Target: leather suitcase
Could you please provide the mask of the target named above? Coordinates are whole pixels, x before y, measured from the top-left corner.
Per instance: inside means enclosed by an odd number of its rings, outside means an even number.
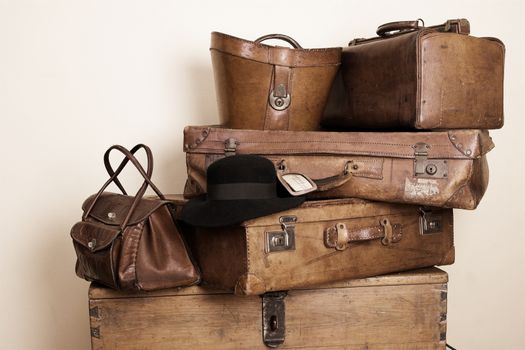
[[[448,20],[444,25],[428,27],[420,26],[418,21],[394,22],[379,27],[377,31],[379,36],[371,39],[354,39],[343,51],[341,69],[343,84],[339,80],[334,84],[327,109],[324,116],[323,125],[330,129],[353,128],[440,129],[495,129],[503,127],[503,102],[504,44],[496,38],[481,38],[470,36],[470,24],[466,19]]]
[[[213,31],[211,35],[211,45],[210,49],[217,97],[219,115],[222,125],[233,128],[245,129],[296,130],[319,130],[321,117],[326,104],[331,85],[340,65],[342,48],[303,49],[294,39],[281,34],[270,34],[253,41],[246,40]],[[265,45],[261,43],[269,39],[277,39],[291,45],[292,48]]]
[[[473,130],[459,130],[436,132],[407,132],[403,133],[363,132],[307,132],[239,130],[209,127],[186,127],[184,133],[184,149],[187,154],[187,167],[188,177],[184,194],[189,198],[206,192],[206,167],[218,158],[233,154],[259,154],[272,160],[280,173],[302,173],[315,180],[319,190],[311,194],[310,198],[345,198],[352,197],[389,202],[470,209],[476,208],[488,185],[488,167],[485,155],[494,146],[487,131]]]
[[[246,221],[237,225],[219,228],[189,228],[183,229],[188,245],[201,269],[203,283],[211,287],[234,291],[238,295],[255,295],[273,291],[301,288],[353,278],[366,277],[430,266],[452,264],[454,260],[453,227],[452,209],[434,208],[366,201],[357,199],[308,201],[297,208]],[[182,196],[168,196],[178,206],[183,205]]]
[[[431,268],[398,274],[355,280],[309,289],[267,294],[262,297],[255,296],[239,298],[227,292],[211,290],[196,286],[187,288],[135,293],[116,291],[92,284],[89,290],[89,315],[91,331],[92,349],[163,349],[222,350],[269,349],[265,344],[282,349],[299,349],[308,350],[329,349],[426,350],[445,349],[447,321],[447,273],[436,268]]]

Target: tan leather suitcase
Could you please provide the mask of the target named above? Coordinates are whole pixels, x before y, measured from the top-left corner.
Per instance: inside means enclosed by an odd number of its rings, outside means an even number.
[[[357,199],[308,201],[297,208],[246,221],[237,225],[219,228],[189,228],[183,229],[188,245],[201,269],[203,283],[211,287],[234,291],[239,295],[255,295],[273,291],[301,288],[352,278],[366,277],[430,266],[452,264],[454,260],[453,227],[453,215],[451,209],[434,208],[366,201]],[[179,206],[184,203],[181,196],[167,196]]]
[[[340,65],[342,48],[303,49],[293,38],[280,34],[270,34],[253,41],[246,40],[213,31],[210,47],[220,121],[222,125],[233,128],[267,130],[319,130],[321,118],[334,77]],[[261,43],[269,39],[276,39],[293,47],[271,46]]]
[[[92,349],[163,349],[224,350],[268,349],[267,344],[280,349],[299,349],[308,350],[329,349],[426,350],[445,349],[447,321],[447,274],[436,268],[431,268],[398,274],[348,281],[321,287],[266,295],[262,298],[257,296],[237,297],[230,293],[197,287],[150,292],[130,293],[103,288],[93,284],[89,290],[89,315],[91,331]]]
[[[503,84],[505,47],[497,38],[481,38],[470,36],[470,24],[466,19],[448,20],[444,25],[426,27],[420,26],[419,21],[393,22],[379,27],[377,31],[379,36],[371,39],[355,39],[343,50],[341,72],[344,85],[339,81],[334,84],[329,103],[324,116],[323,125],[331,129],[352,128],[441,129],[495,129],[503,127]]]
[[[319,191],[310,194],[310,198],[346,198],[351,197],[390,202],[470,209],[476,208],[488,185],[488,167],[485,155],[494,146],[487,131],[473,130],[458,130],[437,132],[307,132],[239,130],[209,127],[186,127],[184,133],[184,149],[187,154],[187,166],[188,178],[185,189],[185,196],[190,197],[206,192],[206,167],[220,157],[235,154],[257,154],[271,159],[280,173],[302,173],[315,180]]]

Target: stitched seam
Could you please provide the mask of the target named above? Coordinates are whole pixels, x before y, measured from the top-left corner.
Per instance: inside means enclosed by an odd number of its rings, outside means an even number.
[[[240,143],[245,144],[275,144],[306,143],[311,143],[334,144],[355,144],[374,145],[397,146],[404,146],[412,148],[414,144],[388,143],[377,142],[359,141],[346,141],[342,140],[340,141],[322,140],[302,139],[294,140],[282,142],[283,141],[259,141],[239,140]],[[450,147],[450,144],[432,144],[430,148],[437,147]],[[224,144],[224,141],[216,140],[208,140],[207,142]]]
[[[315,63],[307,64],[302,61],[301,60],[300,65],[289,65],[277,64],[273,62],[271,62],[267,57],[266,61],[259,60],[252,58],[247,57],[236,54],[234,54],[230,52],[224,51],[217,49],[210,49],[221,53],[227,55],[244,59],[250,61],[256,62],[264,64],[268,64],[280,66],[297,68],[308,67],[319,67],[334,66],[338,66],[342,64],[339,62],[334,62],[330,61],[325,63]]]
[[[139,284],[137,273],[136,264],[136,262],[138,254],[140,239],[144,230],[144,221],[137,225],[140,229],[140,230],[134,238],[135,241],[136,239],[136,243],[134,249],[132,262],[133,270],[134,270],[135,282],[136,286],[140,289],[142,289]]]

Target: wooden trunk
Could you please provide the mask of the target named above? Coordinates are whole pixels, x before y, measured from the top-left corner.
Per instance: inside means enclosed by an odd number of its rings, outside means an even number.
[[[289,291],[284,299],[284,319],[274,317],[267,307],[263,321],[262,304],[264,299],[258,296],[241,297],[225,292],[196,287],[149,292],[132,293],[113,290],[93,284],[89,291],[89,309],[93,349],[251,349],[268,349],[263,340],[263,327],[271,337],[283,330],[284,342],[279,349],[321,349],[325,350],[346,349],[445,349],[446,331],[447,273],[436,268],[429,268],[371,278],[353,280],[309,289]]]

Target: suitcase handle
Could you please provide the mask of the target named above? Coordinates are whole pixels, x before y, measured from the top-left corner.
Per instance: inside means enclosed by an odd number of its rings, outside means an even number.
[[[267,34],[269,35],[265,35],[258,38],[253,42],[257,43],[261,43],[261,42],[266,40],[275,39],[282,40],[290,44],[293,48],[298,49],[302,49],[301,45],[295,40],[292,38],[286,35],[282,34]]]
[[[327,248],[334,248],[340,251],[347,249],[349,243],[363,241],[367,241],[377,239],[381,239],[381,243],[386,246],[400,241],[402,237],[402,225],[397,223],[392,225],[387,217],[379,219],[379,225],[365,227],[361,227],[356,229],[349,229],[345,223],[338,223],[334,226],[331,226],[324,230],[324,243]]]
[[[418,19],[414,21],[400,21],[387,23],[382,25],[378,27],[376,32],[378,36],[382,37],[386,37],[393,34],[397,34],[391,32],[404,32],[417,30],[421,28],[425,28],[424,22],[422,19]],[[470,34],[470,22],[466,19],[450,19],[443,24],[432,26],[426,27],[442,32],[452,32],[466,35]],[[419,22],[422,22],[420,27]]]
[[[377,35],[382,37],[392,35],[395,31],[399,32],[410,31],[416,30],[424,26],[424,22],[422,19],[418,19],[414,21],[404,21],[390,22],[379,26],[376,31]],[[419,22],[421,22],[421,27],[419,26]]]
[[[316,192],[322,192],[330,190],[341,186],[350,180],[352,176],[352,173],[350,169],[350,165],[353,161],[347,161],[342,172],[340,174],[319,179],[311,179],[317,186]],[[285,160],[281,160],[276,166],[277,170],[282,174],[287,173],[288,168],[286,164]]]

